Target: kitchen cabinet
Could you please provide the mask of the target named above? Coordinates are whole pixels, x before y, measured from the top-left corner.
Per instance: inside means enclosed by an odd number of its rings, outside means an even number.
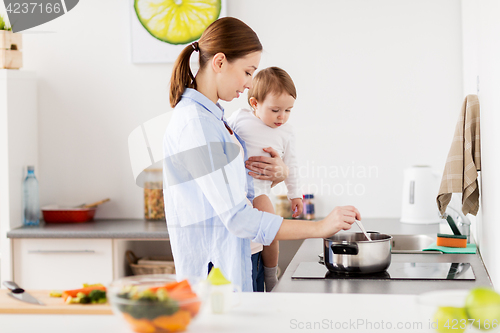
[[[38,168],[38,141],[37,92],[36,73],[31,71],[4,69],[0,71],[0,252],[2,256],[0,266],[0,280],[12,280],[12,262],[11,241],[6,234],[11,230],[21,226],[23,222],[22,215],[22,184],[27,165],[34,165],[36,175]]]
[[[13,240],[14,263],[13,267],[14,273],[14,280],[25,289],[77,289],[84,283],[98,283],[109,284],[113,279],[113,248],[111,239],[17,239]]]
[[[11,230],[7,233],[8,239],[13,243],[14,259],[14,280],[26,289],[48,289],[50,284],[55,289],[60,289],[69,284],[69,288],[74,288],[84,282],[91,283],[98,282],[102,283],[133,274],[125,257],[126,250],[131,250],[139,257],[164,256],[172,258],[168,232],[165,222],[152,222],[144,220],[130,219],[117,219],[115,220],[99,220],[83,223],[62,223],[45,224],[35,227],[22,227]],[[301,244],[302,240],[280,242],[280,250],[279,267],[283,272]],[[42,274],[50,277],[49,284],[42,285],[42,281],[48,282],[46,278],[36,276]],[[83,252],[75,252],[61,253],[61,251],[85,251],[86,249],[95,253]],[[82,264],[91,267],[92,272],[88,272],[89,268],[81,270]],[[33,252],[38,251],[52,251],[51,253]],[[75,261],[80,264],[74,266]]]

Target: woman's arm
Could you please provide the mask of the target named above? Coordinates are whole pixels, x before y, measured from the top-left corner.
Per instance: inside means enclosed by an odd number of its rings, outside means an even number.
[[[282,224],[275,237],[275,240],[291,240],[311,238],[327,238],[342,230],[349,230],[356,219],[361,220],[360,212],[353,206],[342,206],[340,207],[335,207],[326,218],[320,221],[294,220],[283,220]]]
[[[272,187],[279,183],[287,178],[289,173],[289,169],[280,157],[276,150],[270,147],[262,149],[271,155],[271,157],[261,156],[255,156],[249,157],[244,166],[252,172],[248,172],[253,178],[265,180],[270,180],[273,182],[271,186]]]

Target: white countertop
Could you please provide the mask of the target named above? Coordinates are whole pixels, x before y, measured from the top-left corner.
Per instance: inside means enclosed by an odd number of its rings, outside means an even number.
[[[204,308],[188,328],[187,332],[207,333],[284,332],[376,332],[426,332],[428,321],[420,318],[414,295],[362,294],[276,293],[242,293],[241,303],[226,314],[220,315],[211,314]],[[86,333],[91,332],[95,333],[132,332],[124,322],[115,316],[107,315],[0,315],[1,332],[12,333],[41,332],[60,333]],[[398,329],[396,325],[407,325],[408,329]],[[370,330],[368,322],[373,326]],[[391,329],[386,325],[392,325]]]

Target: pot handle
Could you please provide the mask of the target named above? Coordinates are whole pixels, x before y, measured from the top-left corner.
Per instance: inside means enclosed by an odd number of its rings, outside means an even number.
[[[356,243],[344,243],[340,244],[331,244],[331,250],[332,250],[334,254],[345,255],[357,255],[359,251],[358,247]]]

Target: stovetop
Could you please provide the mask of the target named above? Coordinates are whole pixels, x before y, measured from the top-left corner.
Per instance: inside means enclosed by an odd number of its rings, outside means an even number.
[[[382,280],[398,280],[396,279],[405,280],[476,280],[470,263],[434,263],[412,262],[392,262],[387,270],[383,272],[370,274],[354,273],[338,273],[330,272],[326,266],[317,262],[301,262],[292,276],[292,279],[347,279]]]

